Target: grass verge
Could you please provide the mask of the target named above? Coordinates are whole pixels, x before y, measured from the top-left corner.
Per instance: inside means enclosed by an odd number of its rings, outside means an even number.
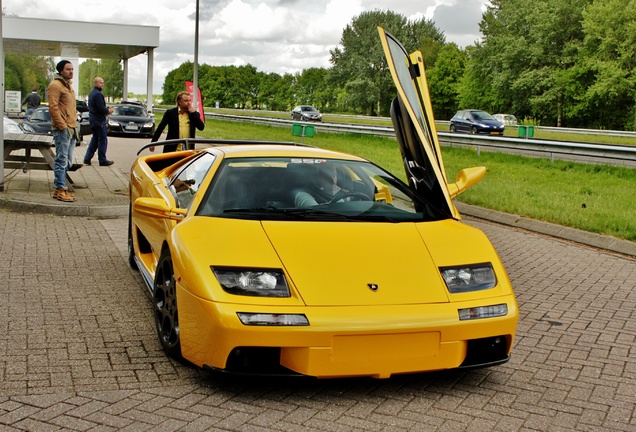
[[[609,235],[636,242],[636,234],[634,189],[636,185],[636,170],[611,166],[582,164],[533,158],[481,151],[480,155],[469,149],[444,147],[442,151],[449,181],[453,181],[457,173],[463,168],[474,166],[486,166],[488,171],[484,179],[477,185],[459,196],[459,200],[466,203],[597,233]],[[352,134],[319,133],[313,138],[305,138],[305,143],[323,148],[355,154],[372,161],[403,178],[404,171],[396,141],[389,138]],[[292,136],[291,129],[251,124],[212,120],[207,120],[205,130],[198,135],[210,138],[239,139],[255,139],[300,142],[301,138]]]

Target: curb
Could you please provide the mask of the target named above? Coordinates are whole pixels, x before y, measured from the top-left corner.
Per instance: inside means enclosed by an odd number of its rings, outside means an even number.
[[[46,214],[51,214],[61,216],[105,217],[119,217],[128,215],[128,205],[106,205],[86,204],[61,205],[53,204],[45,204],[20,200],[13,198],[0,198],[0,208],[16,212]]]
[[[632,257],[636,257],[636,243],[606,235],[597,234],[577,229],[546,222],[536,220],[516,215],[491,210],[458,202],[453,202],[462,215],[522,229],[583,244],[589,246],[614,252]]]

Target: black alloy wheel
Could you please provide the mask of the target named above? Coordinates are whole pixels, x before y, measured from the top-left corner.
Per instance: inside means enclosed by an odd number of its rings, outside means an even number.
[[[181,358],[180,340],[175,279],[171,255],[169,249],[165,249],[162,253],[158,264],[154,282],[153,297],[153,302],[155,319],[159,340],[165,352],[170,356],[177,359]]]

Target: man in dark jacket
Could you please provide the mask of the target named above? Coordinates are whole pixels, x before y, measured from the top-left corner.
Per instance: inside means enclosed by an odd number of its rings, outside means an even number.
[[[205,125],[196,109],[192,104],[192,97],[188,91],[183,91],[178,93],[176,101],[177,107],[169,109],[165,112],[161,121],[157,127],[154,135],[151,141],[154,142],[158,141],[165,127],[168,125],[167,140],[176,139],[191,138],[195,138],[195,128],[199,130],[203,130]],[[164,153],[178,150],[178,144],[172,145],[165,145],[163,151]],[[149,150],[154,151],[153,146]]]
[[[85,154],[84,160],[84,164],[91,165],[91,160],[97,150],[99,166],[108,166],[114,163],[112,160],[108,160],[106,155],[107,147],[107,133],[106,116],[113,112],[113,107],[106,107],[105,99],[102,93],[104,82],[103,78],[99,77],[95,77],[94,82],[94,88],[89,95],[88,101],[89,115],[89,120],[92,132],[92,137]]]
[[[35,109],[39,107],[41,103],[41,98],[38,92],[38,87],[34,86],[31,93],[25,97],[26,98],[22,101],[22,105],[27,105],[25,115],[25,117],[29,117]]]

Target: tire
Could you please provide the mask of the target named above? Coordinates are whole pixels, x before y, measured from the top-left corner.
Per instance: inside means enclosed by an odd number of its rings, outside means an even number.
[[[132,209],[129,205],[128,226],[128,239],[127,243],[128,253],[128,263],[132,270],[139,270],[134,256],[134,251],[132,231],[132,215],[131,213]]]
[[[166,248],[161,254],[156,271],[153,289],[153,303],[155,322],[158,334],[159,340],[166,354],[175,359],[182,359],[181,352],[177,305],[176,288],[172,260],[169,249]]]
[[[471,129],[471,134],[477,134],[478,132],[477,128],[473,126]]]
[[[456,128],[455,125],[451,124],[450,127],[450,132],[454,132],[452,133],[456,132]]]

